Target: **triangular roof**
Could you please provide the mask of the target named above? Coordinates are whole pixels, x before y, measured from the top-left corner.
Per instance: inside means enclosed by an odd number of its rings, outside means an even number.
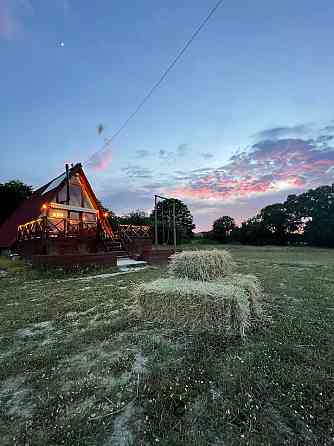
[[[39,188],[28,198],[22,202],[20,206],[10,215],[0,227],[0,248],[8,248],[12,247],[16,240],[17,236],[17,229],[19,225],[26,223],[39,217],[43,203],[49,202],[61,188],[65,185],[66,179],[66,172],[63,173]],[[95,208],[102,211],[100,203],[96,197],[82,168],[81,163],[78,163],[69,169],[69,178],[79,172],[84,181],[86,189]]]

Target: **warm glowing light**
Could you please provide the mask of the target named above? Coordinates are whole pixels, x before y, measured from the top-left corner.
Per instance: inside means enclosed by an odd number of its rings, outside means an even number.
[[[52,212],[51,217],[58,218],[64,218],[64,214],[61,212]]]
[[[45,210],[48,208],[48,205],[44,203],[42,206],[42,209]]]
[[[104,217],[108,217],[109,213],[108,215],[108,212],[104,212]]]

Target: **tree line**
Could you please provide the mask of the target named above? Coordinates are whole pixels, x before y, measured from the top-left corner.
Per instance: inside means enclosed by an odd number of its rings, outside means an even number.
[[[233,218],[229,216],[223,216],[214,221],[211,231],[202,233],[205,239],[223,243],[234,242],[245,244],[263,245],[270,244],[280,245],[293,244],[305,244],[326,247],[334,247],[334,184],[311,189],[298,195],[289,195],[283,203],[277,203],[269,205],[260,210],[255,216],[248,219],[238,226]],[[0,226],[23,200],[32,194],[32,188],[18,180],[13,180],[6,183],[0,183]],[[173,244],[173,199],[158,202],[158,239],[159,243]],[[191,241],[195,227],[191,213],[186,204],[175,199],[177,243]],[[119,224],[148,225],[154,226],[154,209],[148,214],[141,210],[132,211],[128,214],[123,216],[116,216],[111,210],[108,217],[111,225],[115,230]]]
[[[204,237],[225,243],[230,242],[239,242],[243,244],[265,245],[270,244],[280,245],[295,244],[305,244],[324,247],[334,247],[334,183],[330,186],[321,186],[315,189],[311,189],[298,195],[289,195],[283,203],[277,203],[269,205],[260,210],[257,215],[248,219],[237,226],[233,218],[226,216],[218,218],[213,224],[212,230],[204,234]]]
[[[186,204],[179,200],[168,199],[163,201],[159,201],[157,205],[158,219],[158,243],[173,244],[173,201],[175,201],[175,212],[176,234],[177,243],[186,242],[192,238],[195,227],[193,223],[193,218]],[[13,180],[5,183],[0,183],[0,226],[17,208],[21,203],[33,193],[32,187],[27,185],[19,180]],[[133,224],[131,225],[150,225],[153,229],[155,220],[154,209],[148,214],[139,209],[130,212],[126,215],[118,216],[113,212],[104,207],[101,202],[99,204],[104,211],[108,211],[108,218],[111,225],[115,231],[119,225]]]
[[[193,238],[193,231],[196,227],[193,223],[193,218],[187,205],[180,200],[176,199],[165,199],[167,200],[157,202],[157,224],[158,242],[161,244],[168,244],[172,245],[174,236],[173,231],[174,220],[173,215],[173,202],[175,202],[175,217],[176,239],[177,243],[185,243],[189,241]],[[126,215],[121,216],[117,216],[110,211],[109,221],[113,229],[116,230],[118,225],[126,225],[130,224],[135,225],[150,225],[152,228],[152,233],[155,223],[155,209],[152,209],[150,213],[147,214],[143,211],[139,209],[130,212]]]

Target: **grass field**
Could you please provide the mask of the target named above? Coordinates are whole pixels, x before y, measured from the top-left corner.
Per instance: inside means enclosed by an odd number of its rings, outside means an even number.
[[[306,248],[264,248],[228,246],[236,261],[238,271],[257,274],[264,286],[264,299],[273,321],[248,336],[244,342],[237,339],[228,341],[221,336],[184,333],[138,319],[131,290],[135,283],[157,279],[166,273],[162,268],[148,268],[138,272],[116,276],[92,274],[56,275],[32,272],[21,265],[10,268],[7,274],[0,274],[0,445],[103,445],[121,446],[140,445],[334,445],[334,251]]]

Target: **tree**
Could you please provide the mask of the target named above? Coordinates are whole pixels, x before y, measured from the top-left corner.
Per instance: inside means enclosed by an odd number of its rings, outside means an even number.
[[[144,225],[149,225],[151,222],[149,217],[146,213],[145,211],[138,209],[137,210],[133,210],[131,211],[126,215],[122,217],[120,217],[120,224]]]
[[[289,195],[284,203],[278,203],[267,206],[260,211],[256,216],[242,223],[241,227],[234,231],[234,236],[243,243],[258,244],[264,244],[273,243],[277,244],[294,243],[306,243],[317,246],[321,246],[334,247],[334,184],[330,186],[321,186],[315,189],[311,189],[299,195]]]
[[[213,226],[213,231],[212,229],[214,239],[223,243],[226,243],[230,238],[232,232],[236,226],[233,218],[229,216],[223,216],[214,221]]]
[[[32,187],[27,185],[22,182],[18,180],[14,180],[4,183],[0,183],[0,204],[1,202],[0,211],[0,224],[2,224],[17,208],[21,203],[23,201],[32,194]]]
[[[178,242],[190,240],[193,236],[193,229],[195,229],[195,225],[193,223],[193,218],[186,204],[177,199],[165,199],[157,203],[158,223],[158,239],[159,243],[165,243],[169,244],[173,243],[173,203],[175,200],[176,237]],[[152,226],[154,226],[155,210],[153,209],[150,216]]]
[[[334,247],[334,184],[331,186],[323,186],[314,190],[310,190],[300,196],[300,199],[305,207],[305,211],[303,217],[305,223],[304,228],[304,237],[306,242],[312,245]]]
[[[264,226],[258,214],[257,216],[250,218],[246,221],[242,223],[241,227],[236,231],[234,231],[234,238],[244,244],[257,244],[262,245],[268,243],[268,238],[270,235]]]
[[[291,213],[286,203],[277,203],[272,205],[267,206],[260,211],[259,217],[271,243],[283,245],[288,242],[288,234],[297,230],[298,226],[297,222],[295,220],[295,215]]]
[[[151,220],[149,216],[142,210],[138,209],[129,212],[129,214],[122,216],[117,216],[113,213],[109,211],[108,220],[113,230],[117,231],[119,225],[151,225]]]

